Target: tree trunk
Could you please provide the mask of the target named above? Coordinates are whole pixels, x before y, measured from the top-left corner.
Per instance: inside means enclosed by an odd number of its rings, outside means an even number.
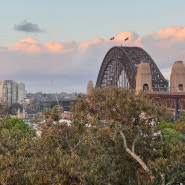
[[[152,182],[154,180],[154,176],[153,176],[151,171],[147,166],[143,160],[137,155],[136,156],[135,152],[132,151],[128,148],[125,135],[122,131],[119,131],[124,143],[124,147],[127,153],[129,153],[141,166],[149,175]]]

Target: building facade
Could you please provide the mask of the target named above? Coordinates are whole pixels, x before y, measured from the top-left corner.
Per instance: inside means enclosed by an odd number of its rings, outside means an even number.
[[[12,80],[1,80],[0,83],[0,102],[5,103],[11,104],[18,103],[22,103],[26,96],[25,85],[23,83],[19,83],[15,82]]]

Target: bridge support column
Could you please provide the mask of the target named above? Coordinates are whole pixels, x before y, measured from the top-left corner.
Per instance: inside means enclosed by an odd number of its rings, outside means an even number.
[[[179,115],[178,116],[179,110],[178,112],[179,108],[179,99],[175,99],[175,103],[174,101],[175,105],[174,116],[174,120],[176,120],[177,119]]]
[[[138,63],[138,67],[136,77],[136,93],[139,93],[141,91],[151,91],[152,89],[152,78],[150,66],[150,63],[142,61],[141,61],[139,65]]]

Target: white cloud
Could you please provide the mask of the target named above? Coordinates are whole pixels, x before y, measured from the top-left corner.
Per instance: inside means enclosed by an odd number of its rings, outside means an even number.
[[[138,39],[139,36],[134,32],[132,31],[126,31],[122,32],[118,34],[114,37],[116,39],[113,39],[124,44],[126,44],[127,38],[128,40],[128,42],[133,42]]]
[[[169,77],[173,63],[178,60],[185,60],[185,27],[179,26],[174,26],[166,28],[153,32],[149,33],[146,35],[140,36],[132,31],[121,32],[114,36],[114,40],[98,38],[82,43],[77,43],[73,41],[63,42],[58,41],[54,42],[40,43],[38,39],[32,38],[25,38],[6,48],[0,46],[0,69],[1,67],[0,79],[11,79],[17,81],[25,82],[27,91],[30,92],[40,91],[51,92],[57,91],[58,92],[64,91],[73,92],[75,91],[80,92],[86,92],[86,86],[89,80],[92,80],[94,84],[95,84],[102,61],[109,49],[115,45],[138,46],[143,48],[154,60],[165,77]],[[55,81],[55,86],[50,85],[50,80]],[[129,40],[125,41],[128,36]]]

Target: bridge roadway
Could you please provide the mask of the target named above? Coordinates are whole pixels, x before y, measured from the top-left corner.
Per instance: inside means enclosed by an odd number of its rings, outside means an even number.
[[[158,104],[159,105],[167,107],[167,108],[173,110],[174,108],[174,120],[176,120],[178,118],[179,110],[185,110],[185,92],[177,92],[161,91],[148,91],[144,93],[149,96],[151,98],[155,100]]]
[[[185,92],[176,92],[162,91],[148,91],[144,93],[146,94],[152,98],[165,98],[180,99],[185,99]]]

